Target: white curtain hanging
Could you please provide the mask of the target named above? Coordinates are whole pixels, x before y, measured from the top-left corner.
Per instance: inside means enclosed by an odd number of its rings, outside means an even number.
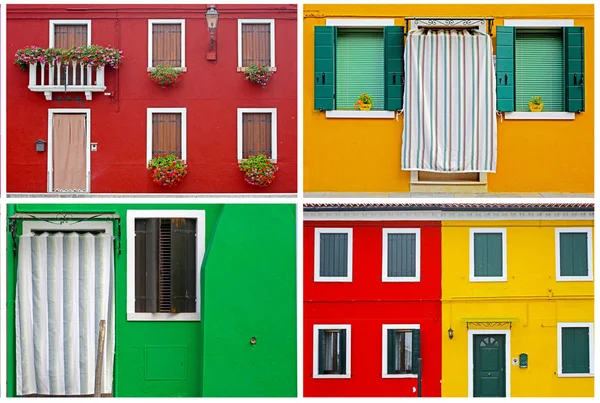
[[[404,101],[405,114],[402,138],[402,169],[438,172],[496,172],[497,137],[495,81],[491,37],[483,33],[464,30],[417,30],[408,32],[405,50],[405,71],[406,81]]]
[[[112,236],[106,234],[72,233],[26,235],[19,237],[16,301],[16,378],[17,395],[89,395],[94,393],[95,370],[100,319],[106,320],[106,330],[102,379],[102,393],[111,393],[113,380],[114,332],[114,260]]]

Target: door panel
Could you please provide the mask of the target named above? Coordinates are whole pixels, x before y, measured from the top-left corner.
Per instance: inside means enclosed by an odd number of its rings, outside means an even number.
[[[86,114],[53,114],[52,151],[52,191],[59,192],[87,192],[87,161]]]
[[[505,365],[506,361],[505,340],[505,335],[474,335],[473,340],[473,355],[474,363],[473,368],[474,372],[473,377],[473,397],[506,397],[506,370]]]

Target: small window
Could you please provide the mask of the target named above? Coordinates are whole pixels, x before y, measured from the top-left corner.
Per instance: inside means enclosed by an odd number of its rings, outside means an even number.
[[[486,282],[501,281],[506,281],[506,229],[471,229],[470,234],[471,238],[470,243],[471,247],[470,266],[470,281]]]
[[[73,47],[90,45],[91,33],[91,20],[50,20],[50,48],[68,49]]]
[[[243,68],[253,65],[275,68],[275,38],[274,19],[256,20],[239,19],[238,22],[238,70],[243,70]]]
[[[186,110],[183,108],[170,108],[160,109],[150,108],[147,110],[148,118],[148,145],[147,156],[149,160],[157,156],[166,155],[174,155],[186,161]]]
[[[317,228],[315,231],[315,281],[332,282],[352,282],[352,229],[348,228]]]
[[[382,373],[384,378],[404,378],[417,377],[418,373],[418,359],[420,356],[420,325],[383,325],[383,335],[382,344],[383,348]]]
[[[383,257],[382,255],[383,269],[382,278],[384,282],[420,281],[420,229],[383,229]]]
[[[276,109],[270,108],[238,108],[238,160],[242,160],[254,155],[262,154],[273,160],[277,160],[277,113]]]
[[[149,70],[156,66],[163,65],[180,68],[185,70],[185,20],[149,20],[149,41],[148,66]]]
[[[559,342],[558,361],[559,371],[558,375],[562,377],[582,377],[593,376],[594,372],[593,367],[593,323],[558,323],[558,338]]]
[[[314,359],[313,378],[350,378],[350,325],[315,325],[314,330]]]
[[[592,251],[591,228],[556,228],[556,268],[557,281],[592,281]]]

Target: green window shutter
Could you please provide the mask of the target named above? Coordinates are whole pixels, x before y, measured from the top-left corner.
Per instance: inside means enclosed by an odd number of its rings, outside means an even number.
[[[321,330],[318,330],[318,374],[324,374],[325,372],[325,332],[323,329],[319,329]]]
[[[174,218],[169,221],[171,221],[171,300],[172,312],[196,312],[196,219]]]
[[[502,240],[502,234],[498,233],[474,233],[474,275],[477,277],[501,277],[503,273]]]
[[[563,27],[564,56],[566,75],[565,73],[566,111],[571,112],[578,112],[585,111],[585,96],[584,73],[584,27]]]
[[[560,276],[588,276],[588,250],[587,233],[560,233]]]
[[[590,373],[589,346],[589,329],[586,327],[574,327],[572,328],[562,328],[562,352],[562,373],[575,373],[579,374],[586,373]]]
[[[404,27],[398,26],[386,26],[384,30],[385,78],[385,110],[401,110],[403,106],[404,80]]]
[[[340,329],[339,334],[339,352],[340,350],[339,357],[339,374],[347,374],[346,369],[346,364],[347,360],[346,353],[346,347],[347,343],[346,334],[346,329]]]
[[[336,27],[330,26],[315,26],[314,35],[314,110],[331,110],[335,109],[335,57]]]
[[[515,111],[515,27],[496,26],[496,80],[497,102],[497,110],[503,112],[511,112]]]
[[[396,334],[397,334],[395,329],[388,329],[387,332],[387,374],[394,374],[395,372],[396,345]]]
[[[420,337],[420,329],[412,329],[412,365],[411,374],[418,374],[418,359],[421,356],[420,351],[420,346],[421,342]]]

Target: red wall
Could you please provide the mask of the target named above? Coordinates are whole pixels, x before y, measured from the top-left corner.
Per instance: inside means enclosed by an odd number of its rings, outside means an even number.
[[[98,142],[98,151],[91,153],[91,193],[154,193],[158,192],[205,193],[275,192],[295,193],[297,188],[297,7],[293,5],[215,5],[220,14],[217,29],[217,63],[206,60],[210,37],[205,18],[206,5],[63,5],[7,6],[7,192],[47,192],[47,153],[35,152],[35,140],[48,140],[48,108],[91,108],[91,142]],[[53,101],[46,101],[42,93],[28,91],[28,74],[11,64],[17,49],[32,45],[48,47],[49,19],[92,19],[92,44],[115,46],[123,50],[125,61],[118,70],[106,69],[106,90],[111,96],[96,93],[83,106],[74,102],[57,102],[58,93],[53,93]],[[187,157],[189,172],[182,184],[175,188],[164,189],[152,182],[146,169],[146,108],[153,107],[187,107]],[[278,176],[272,185],[262,190],[245,183],[237,165],[237,108],[278,108]],[[184,19],[186,23],[186,72],[177,88],[161,88],[147,78],[148,19]],[[243,73],[237,73],[237,18],[275,18],[276,45],[275,56],[277,69],[266,88],[245,80]],[[84,94],[68,93],[72,96]]]
[[[423,397],[441,397],[441,226],[440,222],[391,221],[385,222],[312,222],[304,222],[304,395],[312,397],[417,397],[417,379],[382,378],[382,324],[420,324],[421,334],[422,379]],[[353,281],[345,283],[314,282],[314,229],[324,227],[353,228]],[[382,248],[382,228],[421,228],[421,282],[381,282]],[[314,324],[351,324],[351,379],[316,379],[312,378],[313,360],[313,328]]]

